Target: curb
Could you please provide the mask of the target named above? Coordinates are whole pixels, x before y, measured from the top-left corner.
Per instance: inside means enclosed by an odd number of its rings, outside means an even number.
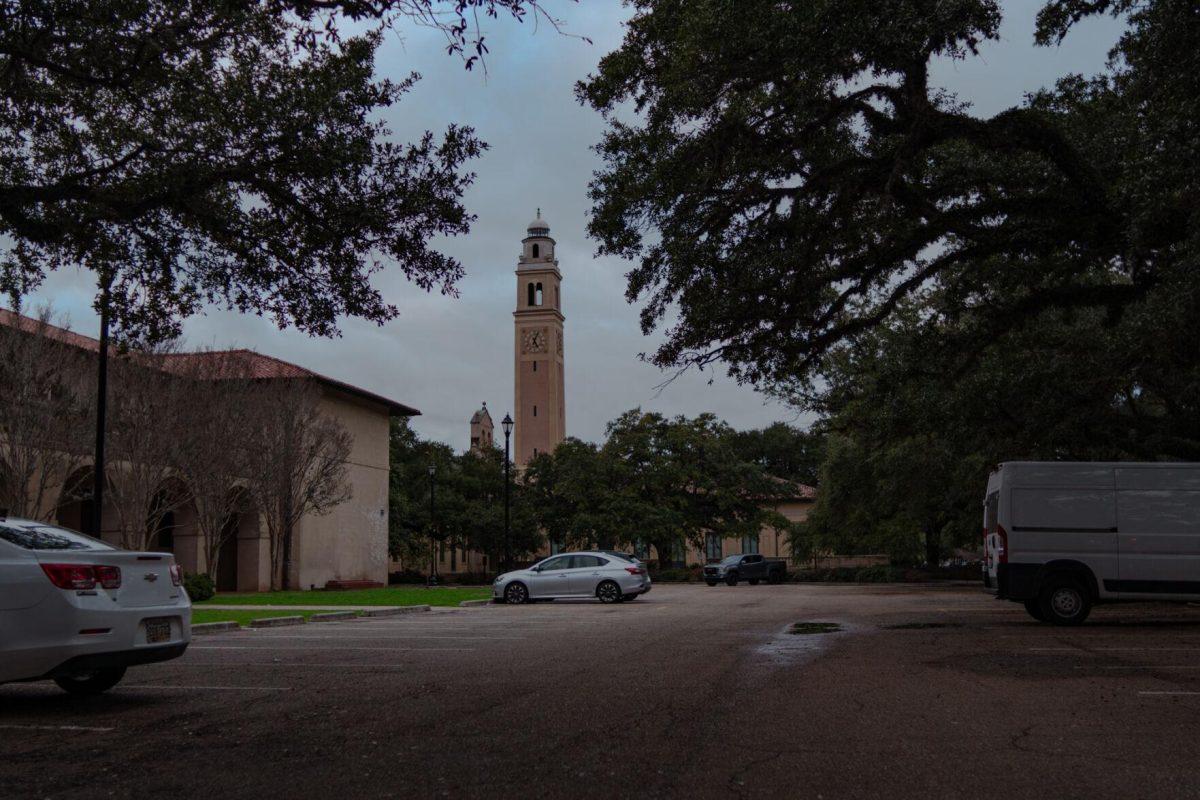
[[[489,599],[481,599],[477,600],[467,600],[459,602],[459,606],[464,608],[479,607],[483,607],[492,605],[493,601]]]
[[[411,613],[426,612],[431,610],[430,605],[415,605],[417,606],[393,607],[387,607],[363,610],[359,612],[362,617],[388,617]]]
[[[249,622],[248,627],[259,628],[285,626],[304,624],[304,616],[292,616],[270,617],[257,619],[253,619]]]
[[[354,619],[357,615],[352,611],[341,611],[339,612],[333,612],[313,614],[309,618],[308,622],[334,622]]]
[[[232,630],[238,630],[240,626],[238,622],[234,621],[224,621],[220,622],[201,623],[191,625],[191,633],[197,634],[217,633]]]

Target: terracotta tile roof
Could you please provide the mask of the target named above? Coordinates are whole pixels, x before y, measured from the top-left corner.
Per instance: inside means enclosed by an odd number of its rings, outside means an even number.
[[[33,333],[41,331],[50,338],[78,348],[94,352],[99,352],[99,342],[95,339],[74,332],[62,327],[50,324],[44,324],[35,319],[19,314],[7,309],[0,308],[0,325],[21,330],[28,333]]]
[[[323,375],[283,360],[245,349],[159,355],[155,359],[165,371],[180,372],[183,363],[189,360],[202,359],[220,362],[221,367],[214,379],[247,379],[260,380],[283,379],[302,379],[313,380],[323,385],[385,406],[394,416],[418,416],[421,412],[414,408],[353,385]],[[51,338],[90,352],[99,352],[99,340],[57,326],[47,325],[40,327]],[[39,324],[37,320],[0,308],[0,325],[33,333],[39,330]]]

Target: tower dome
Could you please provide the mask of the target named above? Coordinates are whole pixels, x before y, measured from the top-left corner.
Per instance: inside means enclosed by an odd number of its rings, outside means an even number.
[[[529,223],[527,230],[529,235],[534,236],[545,236],[549,234],[550,228],[548,222],[541,218],[540,208],[538,208],[536,218]]]

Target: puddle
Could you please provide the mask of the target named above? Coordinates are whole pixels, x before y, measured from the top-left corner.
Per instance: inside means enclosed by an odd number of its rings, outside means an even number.
[[[835,622],[797,622],[787,627],[766,643],[758,647],[755,652],[772,666],[781,667],[795,666],[809,662],[821,655],[838,636],[848,631],[843,624]]]
[[[822,634],[842,631],[842,627],[839,623],[825,622],[799,622],[792,625],[786,632],[793,635],[801,635]]]

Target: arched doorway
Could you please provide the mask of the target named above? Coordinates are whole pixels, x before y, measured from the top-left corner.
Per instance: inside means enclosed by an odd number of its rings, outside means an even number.
[[[95,527],[94,518],[93,487],[93,469],[89,466],[80,468],[70,474],[64,482],[59,498],[56,511],[56,522],[62,526],[89,535],[98,537]]]

